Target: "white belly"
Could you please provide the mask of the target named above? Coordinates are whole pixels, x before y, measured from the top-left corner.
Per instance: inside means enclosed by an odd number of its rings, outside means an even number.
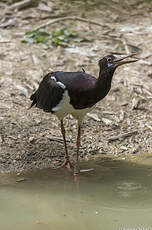
[[[57,106],[52,109],[53,110],[55,115],[61,120],[62,119],[69,114],[70,114],[80,122],[78,123],[81,123],[86,113],[90,112],[93,108],[93,107],[88,108],[84,109],[74,109],[72,105],[70,103],[70,98],[66,89],[64,96],[62,100]]]

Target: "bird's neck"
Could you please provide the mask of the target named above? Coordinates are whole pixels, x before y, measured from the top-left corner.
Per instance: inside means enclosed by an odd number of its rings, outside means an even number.
[[[100,100],[104,98],[108,93],[111,87],[112,78],[115,70],[114,69],[110,70],[109,69],[104,71],[100,70],[98,79],[97,80],[95,88],[96,88],[96,94],[97,92],[99,99],[100,97]]]

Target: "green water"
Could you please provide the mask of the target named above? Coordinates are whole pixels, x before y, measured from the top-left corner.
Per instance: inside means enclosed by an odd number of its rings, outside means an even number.
[[[72,175],[64,169],[54,170],[44,170],[23,174],[19,176],[13,175],[0,175],[0,230],[66,230],[70,229],[75,230],[118,230],[122,228],[152,228],[152,166],[152,159],[149,158],[140,164],[130,163],[123,161],[115,161],[110,159],[104,160],[100,160],[96,163],[89,163],[81,165],[81,167],[94,167],[95,171],[82,174],[79,180],[74,181]],[[23,176],[25,180],[21,182],[15,182]]]

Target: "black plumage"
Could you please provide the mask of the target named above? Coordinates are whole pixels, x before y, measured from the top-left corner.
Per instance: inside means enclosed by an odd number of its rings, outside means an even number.
[[[60,102],[62,98],[64,93],[64,89],[59,86],[56,82],[55,80],[51,79],[52,73],[50,73],[46,75],[40,84],[39,88],[30,98],[33,102],[32,101],[31,107],[34,105],[39,108],[44,110],[46,112],[53,112],[52,109],[54,107]]]
[[[105,57],[99,61],[99,65],[100,69],[98,79],[92,76],[83,71],[75,72],[67,72],[59,71],[48,73],[43,79],[40,83],[38,90],[34,93],[31,97],[32,102],[31,107],[34,105],[39,108],[44,110],[46,112],[50,112],[55,114],[60,119],[61,123],[61,129],[64,140],[66,156],[66,163],[63,165],[69,165],[71,168],[71,165],[68,154],[65,136],[65,130],[63,124],[63,118],[68,114],[72,114],[78,121],[77,151],[77,157],[76,172],[79,173],[78,156],[80,144],[80,131],[81,123],[85,114],[91,110],[96,103],[105,97],[108,93],[111,87],[111,83],[113,75],[117,67],[121,65],[137,61],[137,59],[130,60],[128,61],[124,61],[125,58],[134,56],[134,54],[129,55],[123,58],[118,59],[116,55],[111,54]]]

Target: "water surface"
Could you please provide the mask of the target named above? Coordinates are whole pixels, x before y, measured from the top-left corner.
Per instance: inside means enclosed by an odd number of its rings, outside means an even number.
[[[41,170],[24,174],[18,176],[14,175],[0,175],[0,229],[5,230],[42,230],[51,230],[60,229],[65,230],[69,229],[76,230],[116,230],[122,228],[152,227],[152,184],[151,180],[152,172],[152,158],[148,158],[138,164],[124,161],[116,161],[109,158],[92,163],[88,163],[82,164],[83,168],[90,167],[94,167],[95,171],[91,172],[83,173],[78,181],[74,181],[72,174],[63,169],[55,170]],[[25,181],[16,182],[16,180],[25,178]]]

